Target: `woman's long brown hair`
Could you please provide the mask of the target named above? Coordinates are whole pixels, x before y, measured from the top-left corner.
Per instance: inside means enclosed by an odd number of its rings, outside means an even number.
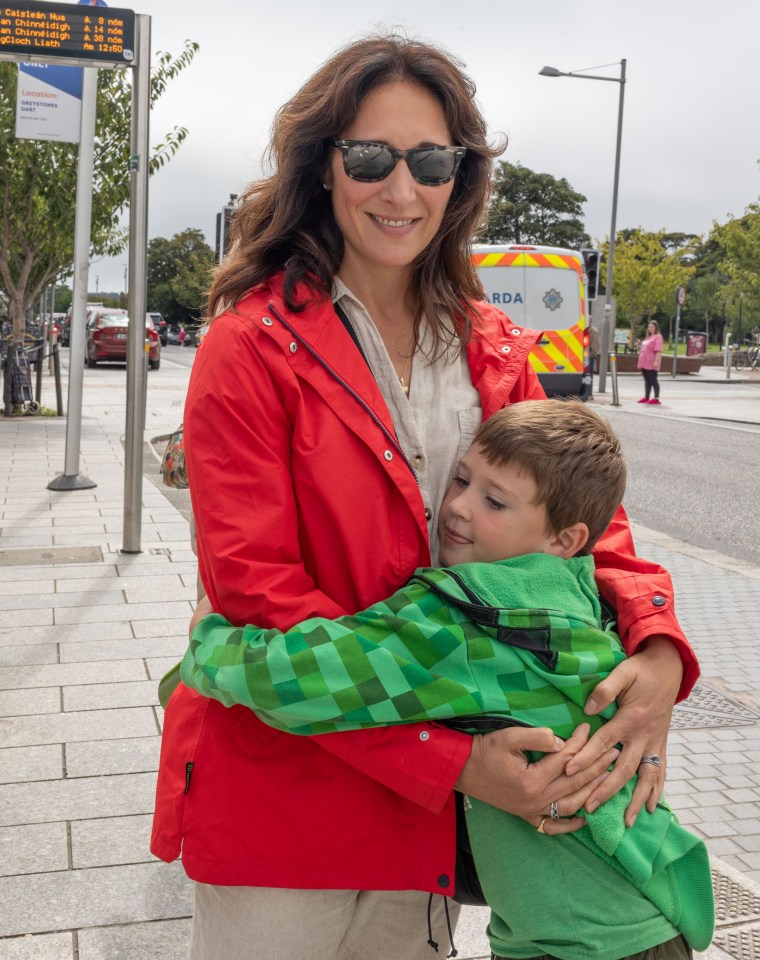
[[[404,80],[419,84],[434,95],[442,107],[453,143],[467,148],[439,232],[414,263],[413,288],[418,339],[420,318],[424,315],[440,348],[456,338],[465,343],[470,337],[472,321],[467,303],[483,299],[483,290],[470,260],[469,241],[481,221],[489,196],[492,159],[504,150],[487,144],[485,122],[474,99],[476,89],[455,58],[432,45],[394,35],[371,37],[350,44],[331,57],[276,114],[268,153],[275,172],[268,178],[252,183],[243,194],[231,226],[231,251],[217,270],[208,298],[211,317],[234,305],[247,291],[283,269],[286,303],[292,311],[304,310],[311,298],[294,299],[298,283],[319,297],[329,293],[343,256],[343,239],[333,215],[330,194],[322,186],[334,140],[352,124],[366,95],[375,88],[392,81]]]

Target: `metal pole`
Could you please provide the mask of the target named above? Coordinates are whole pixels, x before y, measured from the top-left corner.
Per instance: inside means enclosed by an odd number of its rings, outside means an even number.
[[[145,334],[147,302],[146,268],[147,260],[148,214],[150,76],[151,17],[144,15],[135,15],[135,42],[138,61],[133,69],[130,174],[129,278],[128,305],[127,382],[123,529],[122,553],[141,553],[142,480],[147,366],[145,355]]]
[[[599,373],[598,391],[602,393],[606,392],[606,372],[609,361],[611,334],[611,307],[617,207],[622,136],[624,97],[626,78],[626,59],[621,59],[620,64],[620,87],[613,191],[611,224],[609,242],[605,303],[602,327],[600,334],[600,345],[601,363]]]
[[[48,483],[48,489],[58,490],[91,489],[97,484],[79,473],[85,340],[85,319],[88,285],[89,253],[91,225],[95,127],[97,99],[97,68],[84,68],[83,73],[81,120],[77,175],[72,315],[70,329],[69,376],[64,473]]]

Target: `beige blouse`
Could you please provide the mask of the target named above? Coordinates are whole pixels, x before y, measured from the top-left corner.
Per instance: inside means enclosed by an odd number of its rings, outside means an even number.
[[[431,364],[426,358],[431,355],[433,343],[429,328],[423,326],[421,349],[414,355],[411,368],[409,397],[405,395],[385,346],[367,310],[337,276],[333,284],[332,299],[341,306],[350,320],[390,413],[399,443],[416,472],[427,516],[432,562],[438,564],[438,518],[440,504],[454,474],[457,463],[471,444],[483,416],[479,395],[473,386],[465,352],[452,347],[447,354]]]

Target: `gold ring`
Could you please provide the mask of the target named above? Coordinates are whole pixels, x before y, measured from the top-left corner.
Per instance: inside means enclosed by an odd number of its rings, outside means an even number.
[[[544,817],[541,821],[541,822],[537,828],[538,833],[546,834],[545,833],[544,825],[548,817]]]

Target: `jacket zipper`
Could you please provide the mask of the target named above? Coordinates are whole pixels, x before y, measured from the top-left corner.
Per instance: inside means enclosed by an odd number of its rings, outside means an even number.
[[[270,302],[267,308],[285,328],[313,357],[355,400],[371,418],[376,425],[382,432],[386,439],[407,466],[419,487],[419,482],[417,473],[393,434],[388,429],[372,408],[288,322],[278,312]]]

